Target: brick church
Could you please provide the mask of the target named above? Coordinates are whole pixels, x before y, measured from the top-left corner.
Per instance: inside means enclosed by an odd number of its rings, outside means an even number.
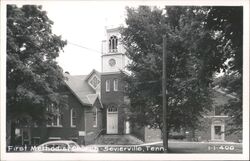
[[[57,115],[52,117],[45,123],[38,126],[37,124],[24,126],[23,125],[15,129],[16,141],[18,145],[37,145],[49,140],[55,140],[66,139],[73,140],[82,145],[93,144],[100,135],[107,134],[131,134],[130,124],[128,116],[128,109],[129,101],[124,94],[124,84],[121,78],[128,60],[125,56],[124,48],[122,46],[119,41],[120,37],[119,30],[117,27],[112,29],[107,29],[107,40],[102,42],[103,46],[101,58],[102,67],[101,72],[94,70],[87,75],[71,75],[68,73],[64,73],[66,78],[64,87],[62,87],[62,93],[66,96],[68,104],[68,109],[61,109],[52,106],[47,108],[47,112],[56,111]]]
[[[139,138],[145,142],[161,141],[161,133],[159,129],[150,129],[146,127],[132,128],[131,122],[129,122],[129,100],[124,93],[125,84],[122,80],[122,74],[126,74],[125,67],[128,62],[128,60],[125,55],[125,50],[119,41],[120,37],[119,28],[113,28],[111,29],[107,29],[106,33],[107,39],[102,43],[101,68],[102,66],[101,72],[94,70],[87,75],[79,75],[75,76],[65,73],[65,87],[62,88],[63,92],[66,96],[69,108],[67,109],[60,109],[52,106],[47,108],[48,112],[52,110],[57,111],[58,114],[50,119],[42,125],[38,126],[36,124],[24,126],[15,129],[15,134],[17,138],[17,144],[22,145],[37,145],[49,140],[57,140],[62,139],[73,140],[81,145],[94,144],[99,137],[105,135],[125,135],[130,134]],[[225,120],[229,117],[214,112],[210,112],[209,116],[204,117],[205,122],[204,127],[205,131],[197,132],[200,136],[202,140],[219,141],[229,141],[233,139],[224,135],[223,131],[227,128]],[[228,99],[226,94],[217,91],[215,100],[218,97],[221,104]],[[186,135],[189,133],[185,130],[182,135]],[[234,142],[237,138],[233,138]]]

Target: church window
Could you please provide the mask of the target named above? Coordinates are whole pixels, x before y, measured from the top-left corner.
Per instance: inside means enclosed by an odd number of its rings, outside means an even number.
[[[98,111],[96,107],[95,110],[93,113],[93,127],[97,127],[97,119]]]
[[[100,81],[95,74],[91,79],[89,83],[90,83],[90,84],[93,88],[97,88],[98,84],[99,86]]]
[[[118,79],[114,79],[114,91],[118,91]]]
[[[49,117],[47,121],[47,126],[50,127],[62,127],[62,115],[61,111],[59,107],[55,107],[53,103],[51,106],[47,108],[47,110],[48,114],[53,115]]]
[[[72,111],[70,112],[71,114],[71,127],[76,127],[76,112],[73,108],[69,111]]]
[[[116,63],[115,58],[114,60],[113,58],[109,60],[109,64],[111,67],[115,66]]]
[[[115,105],[110,105],[108,108],[108,113],[117,113],[118,111],[117,107],[113,106]]]
[[[110,80],[106,80],[106,92],[109,92],[110,90]]]
[[[117,50],[118,40],[116,36],[111,36],[109,40],[109,52],[117,52]]]

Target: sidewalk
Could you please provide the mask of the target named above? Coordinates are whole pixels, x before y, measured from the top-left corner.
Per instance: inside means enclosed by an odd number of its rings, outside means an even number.
[[[225,142],[227,141],[222,142],[208,141],[195,142],[189,141],[183,141],[173,140],[169,140],[168,143],[185,143],[183,144],[187,143],[200,144],[236,144],[240,145],[243,143],[231,142]],[[142,146],[151,145],[164,144],[162,143],[164,142],[160,141],[158,142],[144,143],[140,145]]]
[[[134,144],[99,144],[87,145],[90,147],[102,147],[106,146],[113,147],[118,147],[122,146],[126,147],[133,146],[148,146],[153,145],[162,146],[163,142],[161,141],[157,141],[159,142],[142,143]],[[217,144],[224,145],[242,145],[242,143],[230,142],[209,142],[205,141],[199,142],[195,142],[189,141],[191,142],[186,141],[170,140],[169,140],[168,144],[212,144],[219,145]]]

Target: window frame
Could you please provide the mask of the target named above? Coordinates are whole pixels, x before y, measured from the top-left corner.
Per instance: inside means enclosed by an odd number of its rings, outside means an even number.
[[[106,86],[105,86],[106,88],[106,92],[110,92],[111,86],[111,81],[110,80],[106,80],[105,82]]]
[[[50,111],[58,110],[59,115],[58,113],[58,115],[54,115],[50,118],[49,118],[51,123],[49,124],[48,120],[46,126],[47,127],[62,127],[62,118],[61,109],[58,107],[56,107],[53,105],[47,108],[47,112],[52,112]],[[53,123],[56,122],[55,124]]]
[[[113,89],[114,91],[118,91],[118,87],[119,83],[118,79],[114,79],[113,82]],[[117,82],[117,83],[116,84],[116,82]]]
[[[100,79],[95,75],[91,77],[91,79],[89,80],[89,83],[92,88],[96,89],[100,85],[100,82],[101,82]],[[96,83],[96,86],[92,84]],[[92,81],[94,81],[93,83]],[[96,79],[94,80],[94,79]],[[97,80],[95,81],[95,80]]]
[[[117,107],[114,105],[110,105],[107,109],[107,113],[118,113],[118,107]]]
[[[112,35],[109,39],[109,52],[111,53],[119,51],[118,50],[118,37],[114,35]]]
[[[75,108],[71,108],[70,113],[70,126],[72,127],[76,127],[76,118],[78,117],[76,117],[76,113],[74,109]],[[73,120],[73,119],[75,119],[75,125]],[[73,115],[74,113],[75,115],[75,116]]]
[[[95,122],[93,125],[93,127],[97,127],[98,123],[97,123],[98,121],[97,116],[98,118],[98,110],[96,106],[95,108],[95,112],[94,110],[93,114],[95,118],[94,122]]]

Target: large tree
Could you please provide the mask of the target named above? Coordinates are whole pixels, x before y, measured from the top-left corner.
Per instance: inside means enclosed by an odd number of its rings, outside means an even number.
[[[11,122],[11,138],[13,143],[14,131],[16,123],[28,125],[33,122],[37,121],[40,122],[45,121],[48,116],[46,113],[46,108],[52,105],[62,107],[66,106],[62,95],[58,93],[59,87],[63,83],[64,79],[61,68],[60,68],[55,60],[59,55],[60,50],[66,45],[66,41],[61,40],[61,37],[52,33],[52,26],[53,22],[48,18],[46,12],[42,10],[42,6],[30,5],[25,5],[21,7],[17,7],[16,5],[7,5],[7,107],[7,122]]]
[[[206,109],[210,109],[211,105],[209,86],[213,79],[213,75],[215,71],[219,71],[223,63],[221,56],[223,53],[217,48],[218,42],[214,38],[214,34],[205,27],[205,22],[208,12],[208,8],[194,7],[167,7],[164,9],[159,9],[152,7],[142,6],[136,9],[132,8],[127,8],[127,20],[126,18],[127,27],[124,27],[122,33],[123,39],[123,43],[126,49],[126,54],[131,61],[128,67],[132,74],[124,78],[128,83],[129,87],[127,92],[131,100],[132,119],[142,125],[149,125],[152,127],[162,129],[162,89],[161,85],[162,77],[162,39],[163,35],[167,35],[167,70],[168,110],[168,117],[167,121],[169,129],[190,128],[196,128],[199,124],[199,118]]]
[[[209,7],[209,13],[206,19],[206,28],[213,30],[217,34],[216,39],[219,43],[219,47],[223,54],[222,58],[225,60],[223,64],[222,69],[224,70],[224,74],[221,78],[217,78],[214,84],[227,89],[227,93],[231,94],[236,97],[232,99],[224,106],[224,112],[230,116],[231,122],[230,121],[231,129],[227,132],[232,133],[242,133],[242,101],[243,93],[242,89],[243,81],[242,83],[243,71],[243,7],[240,6],[236,7],[223,7]]]

